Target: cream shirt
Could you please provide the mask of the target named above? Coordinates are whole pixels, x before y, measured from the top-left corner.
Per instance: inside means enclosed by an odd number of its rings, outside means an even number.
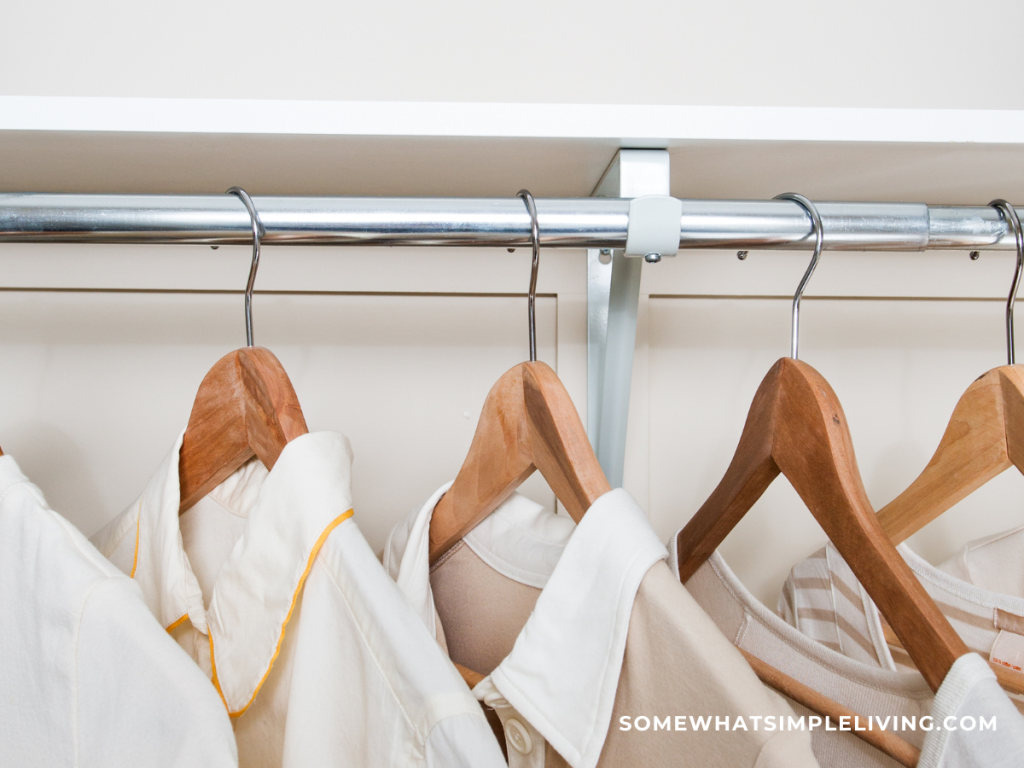
[[[241,766],[257,768],[284,766],[500,766],[502,757],[476,700],[368,546],[353,518],[350,484],[351,450],[344,436],[322,432],[300,436],[287,445],[270,473],[258,460],[250,461],[179,518],[178,441],[139,499],[93,538],[99,549],[139,584],[149,609],[212,682],[233,722]]]
[[[1024,751],[1019,714],[1001,690],[986,663],[975,653],[958,659],[935,695],[917,671],[897,671],[859,662],[802,634],[754,598],[716,552],[685,584],[688,590],[736,645],[810,687],[863,716],[875,719],[921,750],[919,768],[974,768],[1019,765]],[[898,763],[847,732],[818,728],[813,733],[814,752],[823,768],[892,768]],[[928,731],[922,724],[915,728],[890,727],[894,720],[902,726],[904,718],[913,718],[916,725],[922,717],[932,717]],[[996,717],[997,730],[979,731],[978,717]],[[808,717],[815,714],[793,702],[797,714]],[[671,547],[670,565],[678,573],[675,547]],[[945,723],[948,716],[956,731],[931,726]],[[972,721],[959,725],[961,717],[973,718],[974,731],[965,730]]]
[[[147,610],[137,585],[109,563],[71,524],[49,509],[40,490],[26,479],[11,456],[0,456],[0,646],[0,763],[12,766],[180,767],[238,765],[230,723],[215,691]]]
[[[792,711],[778,695],[763,686],[740,655],[672,575],[664,562],[667,554],[640,508],[624,490],[614,490],[599,498],[576,527],[567,516],[553,514],[521,496],[514,494],[432,567],[428,565],[429,523],[434,507],[449,486],[443,486],[391,533],[385,549],[385,566],[412,601],[425,624],[456,661],[487,676],[473,691],[498,716],[511,768],[570,766],[577,768],[625,766],[815,766],[808,733],[757,731],[676,731],[677,721],[688,727],[688,716],[792,716]],[[672,725],[657,731],[650,722],[656,717]],[[632,727],[637,718],[648,718],[644,730]]]

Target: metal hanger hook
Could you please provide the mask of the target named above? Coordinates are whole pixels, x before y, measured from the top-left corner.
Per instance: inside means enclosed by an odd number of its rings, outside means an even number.
[[[539,255],[540,249],[538,216],[534,198],[528,190],[522,189],[516,195],[525,201],[531,220],[532,260],[531,277],[528,298],[528,312],[530,361],[534,363],[537,359],[536,344],[536,328],[535,309],[536,289],[539,266]]]
[[[808,283],[819,261],[823,247],[823,228],[821,219],[815,205],[808,199],[800,194],[792,193],[784,193],[775,197],[776,200],[786,200],[794,202],[801,206],[810,217],[812,224],[812,231],[815,235],[815,245],[811,260],[795,292],[792,307],[791,342],[791,355],[792,359],[798,359],[799,333],[799,319],[800,301]]]
[[[1016,268],[1011,288],[1006,305],[1006,323],[1007,357],[1009,366],[1015,364],[1015,351],[1013,314],[1016,297],[1024,266],[1024,231],[1016,211],[1010,203],[1002,199],[992,200],[989,205],[997,210],[1013,232],[1015,237],[1017,252]]]
[[[253,253],[251,266],[245,293],[245,310],[246,344],[249,348],[254,346],[251,302],[260,254],[260,240],[265,232],[257,211],[250,197],[241,187],[233,186],[226,193],[235,195],[243,202],[250,216],[253,235]]]

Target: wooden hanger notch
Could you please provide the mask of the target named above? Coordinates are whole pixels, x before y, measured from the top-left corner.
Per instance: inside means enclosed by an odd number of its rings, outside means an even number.
[[[257,456],[269,469],[273,467],[285,445],[296,437],[309,432],[295,392],[282,364],[271,351],[260,347],[247,347],[232,352],[220,359],[206,375],[198,391],[184,436],[179,458],[179,479],[181,491],[180,513],[186,511],[253,456]]]
[[[543,362],[527,362],[515,366],[498,379],[486,398],[468,455],[451,487],[436,505],[430,524],[430,562],[435,561],[510,496],[538,468],[571,517],[578,522],[596,499],[611,489],[592,449],[575,406],[555,372]]]

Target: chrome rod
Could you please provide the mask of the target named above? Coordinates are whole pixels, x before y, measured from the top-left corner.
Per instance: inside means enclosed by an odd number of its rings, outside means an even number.
[[[453,198],[253,197],[266,232],[262,244],[529,247],[531,220],[520,200],[512,195],[507,198]],[[251,244],[251,221],[243,205],[233,195],[159,195],[25,194],[0,194],[0,242]],[[1015,250],[1014,235],[997,211],[987,206],[970,207],[930,206],[920,203],[816,202],[824,227],[824,247],[828,250],[922,251],[926,249]],[[813,250],[814,240],[808,218],[798,204],[787,201],[683,200],[681,249]],[[546,248],[624,248],[627,234],[629,200],[609,198],[537,199],[541,245]]]

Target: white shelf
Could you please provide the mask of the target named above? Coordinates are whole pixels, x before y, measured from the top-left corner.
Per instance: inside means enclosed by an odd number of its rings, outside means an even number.
[[[595,105],[45,97],[1,96],[0,101],[0,153],[5,191],[215,192],[237,183],[258,194],[510,195],[525,185],[538,195],[588,196],[618,147],[669,148],[673,154],[673,195],[701,197],[766,197],[792,188],[819,199],[907,199],[935,203],[984,203],[996,196],[1024,200],[1024,111],[974,110]]]
[[[1024,110],[880,109],[769,107],[730,107],[407,102],[335,102],[288,100],[246,100],[0,96],[0,131],[27,131],[318,136],[355,136],[617,140],[664,148],[694,141],[883,142],[1015,144],[1024,142]]]

